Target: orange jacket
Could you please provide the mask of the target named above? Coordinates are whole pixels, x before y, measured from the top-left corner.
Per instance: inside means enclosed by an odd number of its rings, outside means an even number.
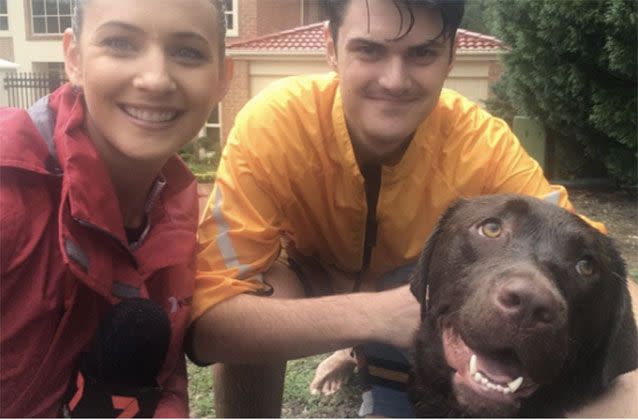
[[[200,224],[198,264],[193,320],[218,302],[240,293],[261,288],[260,276],[280,254],[282,236],[292,239],[298,251],[345,272],[356,272],[361,269],[367,209],[363,178],[356,163],[345,121],[337,76],[331,74],[295,77],[276,82],[248,103],[238,115],[224,150],[214,189]],[[418,128],[402,160],[394,166],[383,168],[377,211],[378,231],[369,269],[372,274],[381,274],[416,259],[425,241],[443,210],[457,198],[495,193],[519,193],[549,198],[567,209],[572,209],[563,186],[550,186],[537,162],[528,156],[505,122],[494,117],[456,92],[444,90],[434,111]]]

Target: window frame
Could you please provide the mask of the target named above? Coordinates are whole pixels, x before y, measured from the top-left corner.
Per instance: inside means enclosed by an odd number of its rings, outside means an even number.
[[[47,18],[48,17],[57,17],[59,25],[61,16],[72,18],[74,8],[77,0],[70,0],[70,10],[69,15],[64,14],[64,15],[59,14],[59,2],[62,0],[56,0],[58,12],[56,15],[46,15],[46,0],[43,3],[45,8],[44,15],[34,15],[32,4],[32,0],[24,0],[25,8],[25,16],[27,31],[27,40],[58,40],[62,38],[64,29],[67,28],[61,28],[60,32],[35,32],[35,27],[34,18],[39,17]]]
[[[7,22],[7,28],[5,29],[0,28],[0,33],[2,34],[9,33],[11,26],[9,20],[9,9],[10,5],[8,0],[1,0],[0,1],[4,1],[5,5],[6,11],[4,14],[0,13],[0,17],[2,17],[6,18]]]
[[[239,34],[238,15],[239,17],[238,8],[238,0],[231,0],[232,7],[232,11],[225,10],[225,16],[230,15],[232,18],[233,26],[231,29],[227,26],[226,35],[230,37],[237,37]]]
[[[210,115],[209,117],[206,121],[203,128],[204,128],[204,132],[207,136],[208,130],[209,128],[213,128],[218,129],[219,133],[219,139],[216,139],[218,141],[221,142],[222,133],[221,129],[222,117],[222,106],[221,102],[216,105],[218,122],[216,123],[211,123],[210,120]],[[215,139],[211,139],[211,140],[215,140]]]

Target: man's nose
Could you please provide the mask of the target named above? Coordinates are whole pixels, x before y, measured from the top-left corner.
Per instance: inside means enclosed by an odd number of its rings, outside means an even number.
[[[144,56],[138,73],[135,78],[133,83],[136,88],[152,92],[161,93],[170,92],[176,89],[176,84],[169,70],[169,64],[164,52],[159,48],[150,48]]]
[[[407,90],[411,85],[411,80],[409,75],[408,68],[402,57],[390,57],[382,68],[382,72],[379,81],[380,86],[389,91],[401,93],[403,91]]]

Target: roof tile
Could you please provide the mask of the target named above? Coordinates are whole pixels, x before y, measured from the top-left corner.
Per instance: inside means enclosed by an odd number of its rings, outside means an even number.
[[[278,52],[324,52],[324,46],[323,27],[326,22],[321,22],[313,24],[299,27],[251,39],[228,43],[227,48],[231,50],[242,50]],[[459,38],[459,50],[484,51],[495,51],[504,49],[504,44],[498,38],[462,29],[458,29],[457,34]]]

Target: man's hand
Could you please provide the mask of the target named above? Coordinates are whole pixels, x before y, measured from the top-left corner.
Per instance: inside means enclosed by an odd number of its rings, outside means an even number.
[[[369,341],[378,341],[387,343],[400,348],[410,348],[413,344],[415,335],[419,325],[421,308],[419,303],[411,292],[409,284],[387,291],[378,292],[379,298],[375,304],[370,306],[369,310],[373,312],[370,316],[375,324],[375,338]]]

